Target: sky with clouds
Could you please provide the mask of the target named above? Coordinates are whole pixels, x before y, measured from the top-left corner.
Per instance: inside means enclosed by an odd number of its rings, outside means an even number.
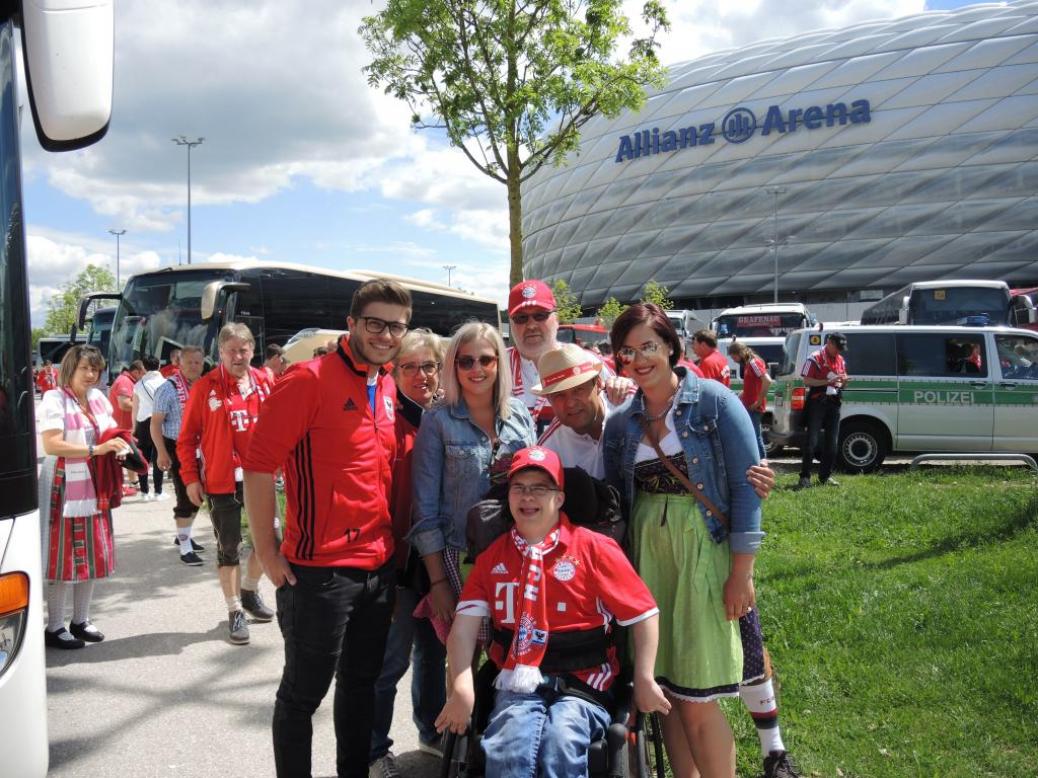
[[[122,229],[120,268],[123,281],[132,273],[187,261],[186,150],[170,140],[181,135],[205,140],[192,151],[192,253],[194,263],[238,257],[303,263],[332,268],[378,269],[445,283],[445,265],[454,265],[453,285],[505,301],[508,275],[507,217],[504,187],[479,173],[460,151],[449,148],[437,134],[411,130],[407,106],[369,87],[361,70],[369,58],[357,31],[362,17],[379,9],[377,0],[181,0],[175,3],[115,2],[115,110],[107,137],[92,148],[56,156],[39,150],[30,120],[22,126],[23,176],[33,324],[42,325],[48,298],[89,263],[115,268],[116,240],[107,230]],[[759,0],[728,3],[699,0],[664,0],[673,25],[660,50],[662,62],[670,64],[766,38],[966,5],[958,0]],[[634,19],[642,0],[625,0]]]

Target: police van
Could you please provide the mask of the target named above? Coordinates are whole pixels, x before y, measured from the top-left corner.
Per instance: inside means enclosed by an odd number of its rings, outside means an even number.
[[[890,452],[981,452],[1038,453],[1038,332],[1005,327],[923,326],[885,325],[840,328],[849,343],[844,355],[851,380],[843,391],[837,462],[843,469],[853,472],[875,471]],[[799,372],[810,354],[823,347],[826,331],[797,330],[786,338],[783,360],[776,374],[771,437],[775,444],[801,447],[805,435],[803,415],[807,391]]]

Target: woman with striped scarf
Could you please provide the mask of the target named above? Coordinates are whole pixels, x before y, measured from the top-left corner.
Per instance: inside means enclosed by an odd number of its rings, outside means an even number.
[[[44,570],[50,584],[47,595],[48,617],[45,640],[47,646],[65,649],[82,648],[86,642],[101,642],[105,636],[91,623],[89,609],[95,580],[113,574],[115,563],[111,508],[106,495],[97,493],[91,473],[91,459],[109,454],[124,457],[129,445],[118,436],[100,443],[103,432],[116,426],[108,399],[95,387],[105,364],[99,350],[94,346],[78,345],[70,349],[61,362],[57,388],[45,393],[39,409],[39,429],[46,458],[40,474],[40,500]],[[73,593],[73,615],[70,630],[65,628],[65,609],[69,592]]]

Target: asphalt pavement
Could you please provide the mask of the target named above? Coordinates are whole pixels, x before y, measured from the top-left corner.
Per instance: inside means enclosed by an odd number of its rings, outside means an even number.
[[[148,503],[135,496],[114,512],[117,565],[115,576],[97,582],[91,616],[107,640],[78,650],[47,649],[47,678],[51,775],[70,778],[118,776],[122,778],[266,776],[274,774],[270,729],[274,697],[283,665],[283,646],[277,623],[250,624],[251,644],[236,647],[228,642],[227,615],[216,577],[215,542],[207,514],[201,512],[195,526],[195,537],[207,550],[203,567],[182,565],[173,542],[172,500]],[[403,776],[422,778],[438,775],[438,761],[417,751],[417,735],[411,720],[409,674],[401,681],[392,733]],[[335,746],[332,710],[332,690],[314,717],[313,776],[335,776]],[[274,590],[265,578],[261,584],[261,595],[273,608]]]

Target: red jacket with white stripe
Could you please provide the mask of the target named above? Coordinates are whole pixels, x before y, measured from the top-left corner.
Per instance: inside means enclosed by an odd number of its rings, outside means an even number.
[[[286,481],[287,505],[282,552],[290,562],[308,566],[336,566],[372,570],[381,567],[394,552],[389,505],[392,467],[396,447],[394,403],[397,395],[392,378],[381,368],[376,380],[374,410],[369,403],[367,387],[368,366],[356,359],[349,346],[349,336],[343,336],[335,352],[291,367],[276,384],[261,413],[244,464],[245,470],[272,474],[284,464]]]

